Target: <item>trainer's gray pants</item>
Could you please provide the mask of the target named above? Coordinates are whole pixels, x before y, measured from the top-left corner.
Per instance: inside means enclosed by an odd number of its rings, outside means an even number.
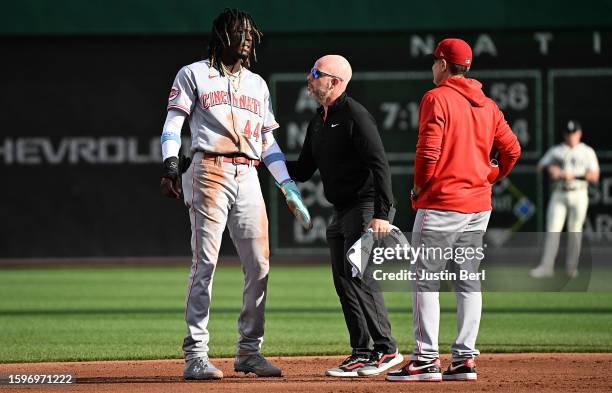
[[[411,243],[413,247],[441,247],[441,249],[463,247],[482,247],[484,233],[487,227],[491,211],[485,211],[471,214],[429,209],[419,209],[416,215]],[[413,287],[413,325],[416,344],[412,359],[426,361],[439,357],[438,339],[440,316],[439,291],[440,280],[418,280]],[[479,355],[476,344],[481,315],[482,299],[479,280],[462,280],[453,281],[457,304],[457,335],[451,348],[453,361],[459,360]],[[460,264],[440,258],[418,258],[412,269],[416,269],[417,275],[424,270],[428,272],[440,272],[446,269],[459,275],[461,269],[477,273],[481,259],[475,258],[464,260]]]
[[[209,333],[207,329],[212,291],[213,278],[223,234],[226,224],[240,259],[244,276],[243,303],[238,322],[239,339],[237,345],[237,354],[242,355],[254,354],[260,351],[264,333],[264,315],[269,265],[268,222],[256,168],[249,165],[222,162],[219,158],[215,161],[202,160],[202,153],[196,153],[193,158],[193,163],[182,177],[183,190],[185,203],[189,209],[192,234],[191,238],[192,266],[188,281],[185,309],[185,320],[187,324],[187,334],[184,340],[183,349],[186,361],[198,357],[206,358],[208,353]]]

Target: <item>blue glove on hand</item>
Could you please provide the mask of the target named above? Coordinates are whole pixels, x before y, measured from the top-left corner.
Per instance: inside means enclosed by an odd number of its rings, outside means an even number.
[[[294,181],[290,180],[281,185],[280,188],[285,196],[288,207],[291,212],[300,223],[306,230],[310,230],[312,226],[311,218],[308,210],[305,205],[298,187]]]

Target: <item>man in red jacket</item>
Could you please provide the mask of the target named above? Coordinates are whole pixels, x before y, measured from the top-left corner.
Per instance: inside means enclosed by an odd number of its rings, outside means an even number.
[[[411,195],[413,206],[417,211],[413,229],[412,246],[439,248],[444,254],[420,255],[412,265],[417,279],[413,286],[413,322],[416,346],[410,362],[404,367],[388,374],[387,379],[393,381],[477,380],[474,358],[480,353],[475,346],[480,322],[482,303],[479,280],[471,276],[462,278],[461,274],[477,273],[483,256],[482,240],[491,212],[491,183],[501,179],[509,173],[520,156],[520,145],[495,102],[484,95],[481,82],[465,77],[472,63],[472,50],[464,40],[450,38],[440,42],[434,51],[433,80],[436,87],[426,93],[421,101],[419,116],[419,134],[416,151],[414,185]],[[444,276],[433,277],[431,273],[456,273],[448,277],[453,283],[457,299],[457,336],[452,346],[452,361],[447,371],[441,373],[438,348],[438,338],[440,311],[439,300],[440,281]],[[492,168],[490,154],[495,149],[498,153],[499,167]],[[448,265],[448,249],[452,252]]]

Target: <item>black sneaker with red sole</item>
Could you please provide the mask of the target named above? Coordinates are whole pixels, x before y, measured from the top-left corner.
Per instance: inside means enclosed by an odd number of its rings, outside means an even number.
[[[397,370],[388,373],[386,377],[386,381],[399,382],[438,382],[442,381],[442,375],[440,367],[440,359],[435,359],[431,361],[423,361],[413,360],[403,367]]]
[[[455,362],[451,362],[448,368],[443,374],[442,378],[446,381],[477,381],[477,375],[475,361],[472,357],[467,359]]]

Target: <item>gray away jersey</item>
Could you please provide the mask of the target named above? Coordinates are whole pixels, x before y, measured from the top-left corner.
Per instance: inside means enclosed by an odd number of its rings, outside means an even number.
[[[262,134],[273,130],[279,127],[274,116],[268,88],[263,78],[243,67],[238,92],[234,91],[229,78],[221,76],[217,70],[211,66],[207,59],[184,67],[178,72],[171,90],[167,109],[177,109],[187,114],[192,137],[191,152],[199,151],[227,155],[241,153],[253,159],[260,159],[262,150]]]

